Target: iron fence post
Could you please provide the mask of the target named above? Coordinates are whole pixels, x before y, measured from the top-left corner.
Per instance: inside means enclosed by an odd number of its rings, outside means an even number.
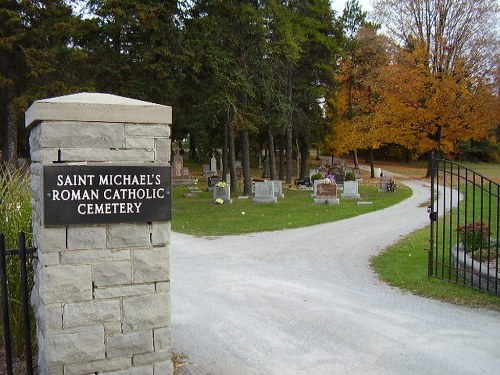
[[[25,351],[27,370],[27,375],[33,375],[32,350],[31,334],[29,302],[28,301],[29,297],[28,278],[27,268],[26,264],[27,262],[26,243],[25,233],[21,232],[19,236],[19,248],[20,256],[22,295],[23,313],[24,329]]]
[[[10,327],[10,323],[8,299],[7,274],[6,271],[6,250],[5,239],[4,235],[0,232],[0,278],[2,297],[2,303],[3,307],[2,311],[3,315],[4,330],[5,358],[6,365],[7,375],[13,375],[12,360],[11,336]]]

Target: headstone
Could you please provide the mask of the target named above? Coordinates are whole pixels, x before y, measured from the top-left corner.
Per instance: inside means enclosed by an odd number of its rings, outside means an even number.
[[[210,170],[210,165],[208,164],[203,164],[202,167],[202,172],[205,179],[208,183],[208,178],[215,175],[215,173]]]
[[[381,168],[374,168],[374,177],[377,178],[381,177],[382,172]]]
[[[183,174],[183,156],[178,153],[177,152],[174,156],[173,165],[173,178],[182,178]]]
[[[395,184],[393,178],[391,177],[386,176],[382,176],[380,179],[379,186],[379,192],[394,192],[395,188]]]
[[[213,202],[219,203],[216,200],[221,199],[223,203],[230,204],[234,203],[233,202],[230,195],[230,185],[226,183],[221,180],[221,181],[216,184],[213,188]]]
[[[317,196],[317,190],[319,185],[323,183],[323,180],[321,179],[316,179],[318,180],[314,180],[313,185],[313,193],[311,193],[311,197],[314,198]]]
[[[278,199],[276,197],[274,191],[274,183],[270,181],[263,182],[255,182],[255,195],[253,198],[253,202],[258,203],[276,203]]]
[[[360,195],[358,191],[359,184],[358,181],[344,181],[343,188],[343,192],[341,195],[342,198],[349,199],[360,199]]]
[[[216,184],[222,181],[222,177],[215,175],[214,176],[210,176],[208,179],[208,190],[212,192]]]
[[[217,174],[217,161],[215,157],[216,156],[212,156],[210,163],[210,171],[214,173],[215,174]]]
[[[282,181],[280,180],[270,180],[274,185],[274,195],[276,198],[280,198],[283,199],[284,197],[282,186]]]
[[[340,174],[335,174],[334,177],[335,181],[337,185],[343,185],[344,183],[344,177],[345,177],[343,173],[338,173]]]
[[[165,211],[170,193],[166,188],[175,172],[170,165],[171,130],[172,114],[170,107],[111,95],[82,93],[34,102],[25,114],[26,126],[31,127],[31,181],[33,216],[33,239],[38,255],[33,261],[35,276],[31,299],[35,317],[38,342],[38,369],[40,375],[69,374],[173,374],[170,335],[170,220],[157,220]],[[68,209],[53,211],[49,202],[56,203],[64,196],[68,196]],[[146,201],[159,199],[158,203],[144,211]],[[59,222],[55,216],[64,214],[71,225]],[[143,218],[136,218],[135,214],[144,214]]]
[[[337,196],[337,185],[334,183],[320,183],[317,187],[317,193],[314,199],[314,204],[329,204],[334,205],[339,204],[339,200]]]
[[[193,183],[192,179],[189,174],[189,169],[183,165],[184,158],[182,154],[177,151],[173,158],[172,169],[172,185],[188,185]]]

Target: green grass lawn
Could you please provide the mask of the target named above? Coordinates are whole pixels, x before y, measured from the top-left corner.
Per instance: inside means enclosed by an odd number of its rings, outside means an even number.
[[[372,267],[379,274],[381,279],[392,285],[412,293],[449,302],[466,306],[488,308],[493,310],[500,311],[500,298],[496,296],[442,280],[428,277],[427,268],[429,242],[429,228],[427,227],[413,233],[371,260]]]
[[[401,184],[395,193],[379,193],[375,186],[360,186],[359,190],[363,201],[374,202],[370,205],[357,205],[355,200],[341,199],[339,205],[314,205],[310,190],[298,190],[284,189],[285,198],[280,200],[275,204],[254,204],[251,199],[237,199],[234,194],[233,204],[218,205],[212,202],[212,192],[205,191],[198,193],[193,197],[184,197],[188,190],[184,187],[174,187],[173,195],[172,231],[202,236],[215,236],[277,230],[309,226],[343,219],[382,209],[395,204],[411,196],[411,190]]]
[[[466,306],[489,308],[500,312],[500,301],[499,297],[443,280],[427,277],[428,254],[430,231],[429,226],[408,236],[376,257],[372,259],[372,265],[375,271],[379,274],[381,279],[392,285],[410,292],[431,298],[434,298]],[[463,163],[467,167],[494,181],[500,182],[500,165],[493,163]],[[425,166],[416,162],[409,167],[394,165],[399,173],[409,176],[414,176],[419,167],[424,171]],[[392,168],[387,168],[392,171]]]

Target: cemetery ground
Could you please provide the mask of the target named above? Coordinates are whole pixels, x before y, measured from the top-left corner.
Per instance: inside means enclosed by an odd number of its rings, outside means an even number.
[[[250,199],[239,200],[235,199],[232,205],[218,205],[211,203],[212,195],[201,182],[201,192],[189,198],[182,196],[190,191],[185,187],[175,187],[173,193],[173,214],[172,229],[177,232],[199,236],[219,236],[297,228],[336,221],[383,209],[399,202],[411,196],[411,189],[404,185],[404,180],[418,180],[428,182],[425,178],[426,162],[401,163],[385,161],[378,161],[375,165],[383,165],[383,170],[397,174],[397,190],[393,193],[378,193],[378,178],[371,179],[366,169],[362,172],[363,182],[360,188],[362,201],[372,201],[373,205],[357,205],[355,201],[345,199],[337,206],[312,204],[311,190],[285,189],[285,199],[279,200],[279,204],[253,204]],[[383,280],[391,285],[415,294],[465,306],[492,309],[500,312],[500,298],[475,290],[439,280],[427,276],[427,253],[429,237],[429,228],[425,227],[409,234],[377,256],[371,259],[371,265]],[[500,182],[500,164],[492,163],[465,163],[463,164],[496,182]],[[191,164],[190,169],[197,170],[198,166]],[[261,170],[253,170],[256,177]],[[204,207],[201,213],[200,205]]]
[[[217,374],[280,374],[284,373],[311,374],[349,373],[358,374],[448,374],[493,373],[500,365],[498,358],[500,344],[497,332],[500,327],[499,298],[436,280],[427,278],[428,228],[417,230],[426,226],[428,218],[425,208],[429,198],[428,182],[421,178],[425,173],[423,164],[415,166],[397,165],[386,166],[386,170],[408,175],[411,179],[420,178],[419,182],[409,181],[414,191],[412,197],[386,209],[369,214],[302,228],[237,235],[207,235],[199,232],[197,237],[173,232],[173,241],[180,247],[172,253],[173,275],[173,344],[175,350]],[[199,210],[208,227],[213,216],[209,211]],[[287,215],[272,218],[286,228]],[[500,177],[487,171],[483,174],[498,181]],[[439,300],[481,308],[459,307]],[[399,289],[387,286],[380,278],[388,281]],[[338,206],[319,206],[331,210],[343,205]],[[373,268],[382,273],[380,277],[373,272]],[[231,207],[208,205],[218,209]],[[245,212],[233,206],[240,215]]]

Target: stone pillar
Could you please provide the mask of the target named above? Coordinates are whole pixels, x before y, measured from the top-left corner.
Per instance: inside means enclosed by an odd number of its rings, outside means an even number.
[[[44,171],[53,166],[169,166],[171,150],[170,129],[172,113],[169,107],[111,95],[83,93],[37,101],[26,111],[26,126],[30,127],[33,221],[33,232],[37,255],[35,263],[35,284],[31,299],[36,318],[39,353],[38,364],[41,375],[114,374],[163,375],[172,373],[170,337],[170,280],[169,271],[170,221],[107,222],[101,219],[93,223],[46,226],[43,201],[51,195],[44,190]],[[82,193],[85,188],[83,182],[67,181],[67,188]]]

